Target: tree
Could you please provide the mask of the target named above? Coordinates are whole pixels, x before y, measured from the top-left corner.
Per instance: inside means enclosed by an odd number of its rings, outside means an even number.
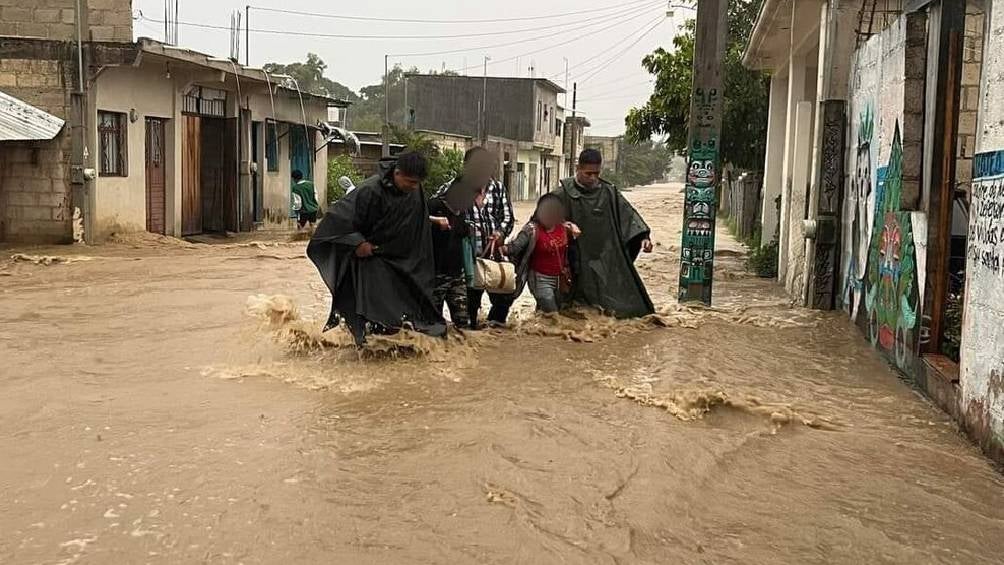
[[[316,53],[308,53],[306,62],[297,62],[288,64],[270,63],[264,65],[263,69],[270,74],[277,74],[288,75],[294,78],[301,90],[314,94],[352,101],[358,100],[359,96],[349,88],[323,76],[327,66]]]
[[[748,70],[742,65],[741,57],[759,12],[761,0],[729,0],[729,39],[724,65],[724,88],[722,137],[720,146],[722,161],[737,168],[754,170],[762,168],[766,141],[766,128],[769,103],[769,78],[763,72]],[[628,140],[637,142],[649,139],[654,135],[664,135],[667,147],[681,155],[686,152],[693,77],[694,39],[695,23],[693,19],[685,24],[683,33],[673,39],[673,52],[660,48],[645,57],[642,62],[644,68],[657,79],[654,92],[644,106],[630,110],[626,119]]]
[[[440,149],[432,139],[421,133],[398,127],[391,126],[394,141],[404,145],[406,151],[415,151],[425,156],[428,161],[428,175],[424,183],[427,194],[433,194],[444,184],[456,177],[462,172],[464,152],[453,149]]]
[[[619,164],[609,164],[618,168],[619,172],[612,169],[605,169],[602,174],[603,178],[622,188],[647,185],[664,178],[669,168],[673,155],[672,151],[662,143],[653,143],[650,138],[638,143],[621,143],[620,147]]]
[[[354,104],[350,111],[350,127],[357,131],[381,131],[385,118],[385,89],[389,94],[389,122],[393,125],[405,124],[405,76],[409,74],[417,74],[421,72],[418,67],[412,67],[406,70],[399,65],[395,65],[381,81],[377,84],[366,86],[360,89],[360,100]],[[457,72],[449,70],[441,71],[431,70],[424,74],[450,76],[459,76]]]

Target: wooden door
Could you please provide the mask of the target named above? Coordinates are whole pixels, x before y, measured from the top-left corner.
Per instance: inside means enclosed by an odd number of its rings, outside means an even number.
[[[201,121],[199,117],[186,115],[183,119],[182,160],[182,235],[190,235],[202,233],[201,166]]]
[[[165,190],[165,147],[164,120],[155,118],[146,118],[145,167],[146,189],[146,228],[148,232],[161,234],[165,234],[166,201]]]
[[[222,193],[223,199],[224,223],[226,230],[233,232],[241,232],[241,201],[240,186],[241,182],[240,165],[240,119],[235,117],[227,119],[223,131]]]

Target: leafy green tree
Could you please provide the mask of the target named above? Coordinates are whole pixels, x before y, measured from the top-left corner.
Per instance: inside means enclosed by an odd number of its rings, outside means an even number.
[[[318,55],[313,53],[308,53],[306,61],[287,64],[271,63],[264,65],[263,69],[270,74],[278,74],[289,75],[295,79],[301,90],[314,94],[352,101],[358,100],[359,96],[349,88],[324,76],[324,72],[328,67]]]
[[[395,142],[403,144],[406,151],[417,151],[426,157],[428,161],[428,176],[423,184],[428,194],[432,194],[444,184],[459,175],[463,168],[463,151],[451,149],[440,149],[432,139],[421,133],[398,127],[392,125],[392,134]]]
[[[664,143],[656,143],[648,139],[637,143],[621,143],[619,150],[619,164],[607,163],[611,168],[605,169],[602,174],[604,179],[622,188],[647,185],[664,178],[672,161],[673,153]]]
[[[728,9],[729,37],[724,64],[723,128],[720,147],[722,160],[740,169],[760,169],[763,165],[769,97],[769,77],[762,72],[748,70],[742,65],[741,57],[759,12],[761,0],[730,0]],[[660,48],[645,57],[641,63],[656,79],[654,92],[644,106],[631,109],[626,119],[628,140],[637,142],[648,139],[655,135],[663,135],[667,146],[673,151],[681,154],[686,152],[693,79],[694,38],[695,22],[691,20],[685,24],[683,32],[674,38],[672,52]]]
[[[340,155],[328,161],[327,180],[326,178],[327,190],[327,197],[329,203],[337,201],[345,195],[345,191],[337,181],[340,177],[345,176],[352,180],[353,184],[357,185],[363,180],[363,176],[353,164],[350,156],[346,154]]]

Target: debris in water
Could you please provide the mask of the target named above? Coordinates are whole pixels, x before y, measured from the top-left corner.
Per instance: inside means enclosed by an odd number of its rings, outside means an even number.
[[[22,253],[18,253],[11,256],[11,260],[15,262],[23,262],[46,266],[58,264],[67,264],[90,261],[94,260],[94,257],[84,256],[59,256],[37,255],[31,255]]]

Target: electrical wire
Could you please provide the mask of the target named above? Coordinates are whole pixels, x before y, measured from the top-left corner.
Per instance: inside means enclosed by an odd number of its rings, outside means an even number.
[[[647,22],[635,31],[626,35],[617,42],[607,47],[601,52],[596,55],[579,62],[569,67],[563,72],[554,74],[550,76],[551,80],[557,80],[567,76],[567,73],[588,63],[602,57],[618,47],[623,43],[630,40],[636,34],[641,32],[649,26],[651,22]],[[573,72],[571,76],[575,76]]]
[[[616,10],[622,10],[627,7],[650,3],[651,0],[638,0],[622,4],[559,14],[510,18],[441,20],[394,18],[385,18],[322,13],[257,6],[248,6],[254,10],[285,14],[356,21],[404,23],[442,24],[501,23],[542,20]]]
[[[435,56],[488,50],[550,40],[550,37],[535,37],[509,42],[465,48],[413,53],[404,53],[390,54],[391,57],[418,57]],[[617,16],[613,16],[607,22],[613,22],[612,24],[598,29],[591,29],[606,22],[601,21],[588,24],[575,29],[579,34],[576,38],[555,44],[553,46],[565,45],[583,38],[582,31],[590,30],[590,33],[604,31],[633,20],[652,12],[652,8],[646,6],[640,9],[635,8]],[[528,52],[497,61],[489,62],[489,66],[507,62],[543,51],[550,47]],[[473,65],[451,70],[460,72],[480,67],[480,65]]]
[[[560,23],[531,28],[473,33],[444,35],[405,35],[397,34],[375,35],[362,35],[316,32],[281,30],[276,29],[250,28],[246,30],[252,33],[270,35],[283,35],[301,37],[372,40],[411,39],[431,40],[464,39],[508,35],[531,32],[547,31],[567,27],[569,23]],[[178,24],[183,26],[206,29],[231,31],[232,26],[225,26],[195,22],[183,22],[179,21]],[[584,19],[577,23],[601,21],[617,16],[605,15]],[[165,21],[147,17],[140,12],[139,19],[150,22],[163,24]],[[643,8],[649,9],[662,2],[649,1]]]
[[[633,42],[598,67],[594,69],[587,75],[579,79],[578,82],[585,82],[598,74],[636,45],[643,39],[657,28],[664,21],[661,17],[660,20],[656,22]]]
[[[573,39],[554,44],[538,49],[507,58],[489,62],[488,66],[504,63],[546,51],[585,39],[590,36],[586,35],[580,34]],[[601,32],[636,19],[640,16],[647,15],[643,12],[633,16],[592,32],[591,33]],[[462,72],[478,68],[481,65],[473,65],[456,69],[451,69],[457,72]],[[665,16],[661,15],[654,20],[650,20],[650,23],[663,20]],[[576,31],[582,31],[583,27]]]

